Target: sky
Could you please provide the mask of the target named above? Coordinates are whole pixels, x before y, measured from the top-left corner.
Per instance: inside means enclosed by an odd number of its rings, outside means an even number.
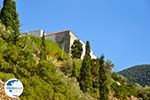
[[[150,0],[17,0],[17,10],[19,14],[21,28],[20,26],[21,32],[32,31],[38,29],[44,29],[48,33],[60,31],[65,30],[70,30],[77,35],[79,39],[85,41],[89,40],[91,45],[92,50],[94,51],[95,55],[99,57],[103,53],[106,59],[110,60],[115,64],[114,71],[119,71],[138,64],[150,64],[150,44],[149,46],[150,40]],[[2,0],[0,2],[2,8]]]

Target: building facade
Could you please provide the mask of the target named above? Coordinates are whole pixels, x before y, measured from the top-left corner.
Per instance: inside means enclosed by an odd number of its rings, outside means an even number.
[[[78,37],[74,35],[73,32],[72,32],[69,30],[64,30],[66,31],[62,31],[53,33],[49,33],[45,35],[46,39],[49,40],[53,41],[59,44],[59,45],[62,49],[63,50],[67,53],[71,54],[71,47],[73,44],[74,40],[80,40],[80,41],[82,44],[83,50],[81,58],[83,59],[83,58],[85,54],[85,46],[86,46],[84,42],[81,40],[77,38]],[[36,31],[32,31],[27,33],[30,35],[32,35],[38,37],[42,37],[42,36],[44,32],[43,30],[38,30]],[[93,59],[97,58],[94,54],[92,50],[91,49],[91,54],[90,54],[92,58],[95,58]]]

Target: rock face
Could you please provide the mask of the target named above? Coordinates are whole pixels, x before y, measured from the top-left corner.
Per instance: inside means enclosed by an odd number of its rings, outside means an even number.
[[[0,100],[21,100],[18,98],[11,98],[5,94],[4,87],[4,82],[0,80]]]

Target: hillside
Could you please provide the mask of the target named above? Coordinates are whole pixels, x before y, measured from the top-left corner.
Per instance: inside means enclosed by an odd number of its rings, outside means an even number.
[[[67,54],[62,51],[57,44],[51,41],[45,41],[46,49],[46,56],[47,60],[41,59],[42,49],[41,47],[42,39],[31,36],[24,36],[20,37],[16,44],[17,45],[11,44],[0,38],[0,79],[4,82],[11,78],[16,78],[22,81],[22,82],[24,86],[24,91],[22,95],[20,97],[21,100],[93,100],[91,96],[87,94],[85,94],[81,91],[78,83],[76,79],[67,77],[59,68],[60,67],[67,66],[66,63],[68,59],[69,59]],[[0,33],[4,33],[6,34],[8,33],[2,25],[0,28]],[[2,98],[2,95],[0,95],[0,98]]]
[[[150,86],[150,64],[147,64],[143,65],[137,65],[132,67],[119,72],[119,74],[120,74],[126,77],[129,81],[133,83],[137,83],[144,86],[146,85]]]
[[[92,93],[84,92],[81,90],[78,79],[80,73],[80,69],[83,63],[82,59],[73,59],[66,54],[66,53],[62,51],[57,43],[50,41],[45,40],[45,48],[43,49],[42,45],[43,41],[41,38],[34,37],[29,35],[25,35],[20,37],[19,38],[15,45],[11,43],[8,42],[2,38],[0,38],[0,79],[4,82],[5,82],[9,79],[14,78],[20,79],[23,84],[24,88],[23,94],[19,97],[19,99],[24,100],[99,100],[99,86],[98,88],[99,83],[97,83],[98,79],[94,80],[94,78],[92,80],[94,84],[92,88],[93,88],[93,92]],[[110,92],[108,97],[112,100],[114,98],[116,98],[116,100],[129,100],[127,99],[133,97],[144,98],[143,94],[149,94],[148,90],[141,93],[139,94],[141,95],[136,95],[139,90],[137,87],[127,83],[125,79],[117,74],[113,74],[109,73],[107,75],[109,76],[106,82],[108,84]],[[93,71],[93,77],[97,78],[98,73],[94,73],[99,71],[98,70],[97,60],[93,60],[93,69],[90,71]],[[5,30],[3,26],[0,26],[0,34],[4,33],[8,35],[9,31]],[[109,67],[113,65],[109,62],[108,62],[104,65],[109,68]],[[43,50],[46,54],[46,58],[43,58]],[[76,76],[72,77],[73,69]],[[2,98],[2,95],[0,95],[0,98]],[[150,96],[146,95],[146,98]],[[143,99],[145,100],[149,100],[149,97],[148,99]],[[135,100],[133,99],[129,99],[130,100]],[[3,86],[0,87],[1,88],[3,88]],[[6,95],[3,97],[7,97]]]

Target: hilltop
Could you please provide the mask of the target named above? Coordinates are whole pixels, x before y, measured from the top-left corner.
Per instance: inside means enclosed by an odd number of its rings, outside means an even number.
[[[124,70],[119,72],[119,74],[120,74],[126,77],[129,81],[133,83],[137,83],[144,86],[147,86],[145,85],[150,86],[150,64],[145,64],[141,65],[137,65]]]

